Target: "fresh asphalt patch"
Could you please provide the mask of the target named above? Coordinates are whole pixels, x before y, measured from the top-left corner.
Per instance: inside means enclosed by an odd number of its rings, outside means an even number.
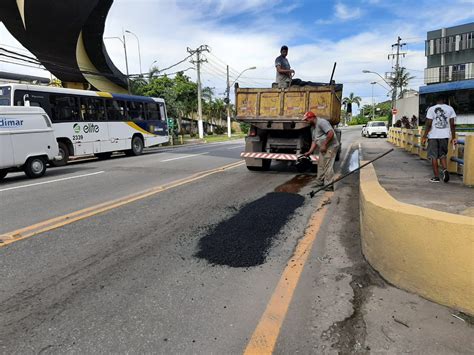
[[[271,192],[261,198],[243,206],[237,214],[218,224],[206,235],[200,239],[198,246],[199,250],[194,256],[207,260],[210,264],[227,266],[237,268],[251,267],[260,265],[264,263],[268,252],[281,230],[297,209],[305,203],[305,197],[293,193],[281,192]]]

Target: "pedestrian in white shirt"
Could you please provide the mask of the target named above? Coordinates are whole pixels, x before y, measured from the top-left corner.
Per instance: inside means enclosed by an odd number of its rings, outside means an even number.
[[[449,180],[449,174],[447,170],[447,155],[450,136],[452,145],[458,144],[455,138],[455,121],[456,115],[454,109],[450,106],[445,104],[444,97],[440,96],[436,100],[436,105],[430,107],[427,112],[426,118],[425,131],[422,140],[422,144],[425,145],[428,138],[428,158],[431,159],[434,176],[429,180],[435,183],[440,182],[440,177],[438,163],[438,158],[441,162],[442,168],[441,174],[441,178],[446,184]]]

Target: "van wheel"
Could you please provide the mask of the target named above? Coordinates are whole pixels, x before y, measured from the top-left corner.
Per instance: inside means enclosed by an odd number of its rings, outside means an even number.
[[[40,177],[44,175],[46,171],[46,162],[44,158],[40,157],[30,157],[26,162],[24,168],[25,174],[30,178],[36,178]]]
[[[142,154],[143,153],[144,145],[143,141],[139,136],[135,136],[132,138],[131,147],[133,149],[126,151],[127,156],[128,155],[133,156],[137,156]]]
[[[69,159],[69,150],[67,146],[64,142],[58,142],[59,154],[60,157],[61,155],[61,160],[55,160],[51,162],[53,164],[52,165],[57,167],[66,165],[66,164]]]
[[[1,180],[8,174],[8,170],[4,169],[0,169],[0,180]]]

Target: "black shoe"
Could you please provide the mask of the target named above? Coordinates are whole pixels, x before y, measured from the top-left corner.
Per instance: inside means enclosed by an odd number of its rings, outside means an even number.
[[[449,172],[447,170],[443,170],[441,173],[442,178],[443,182],[447,183],[449,181],[450,177]]]
[[[439,183],[440,181],[439,177],[432,177],[430,180],[430,182],[435,183]]]

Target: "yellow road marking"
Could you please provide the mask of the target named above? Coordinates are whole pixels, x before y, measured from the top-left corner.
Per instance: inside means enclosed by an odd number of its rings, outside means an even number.
[[[0,235],[0,248],[18,241],[46,232],[101,213],[108,211],[133,202],[182,185],[190,183],[211,175],[243,165],[245,163],[240,161],[235,163],[230,164],[217,168],[197,173],[186,178],[180,179],[170,183],[162,185],[134,194],[121,198],[103,203],[73,212],[68,214],[43,221],[30,226]]]
[[[326,191],[319,205],[313,213],[310,219],[310,223],[306,229],[305,234],[298,244],[294,254],[288,263],[264,312],[244,352],[245,355],[256,354],[272,354],[284,320],[303,269],[317,235],[324,219],[327,209],[326,204],[328,204],[333,193]]]

